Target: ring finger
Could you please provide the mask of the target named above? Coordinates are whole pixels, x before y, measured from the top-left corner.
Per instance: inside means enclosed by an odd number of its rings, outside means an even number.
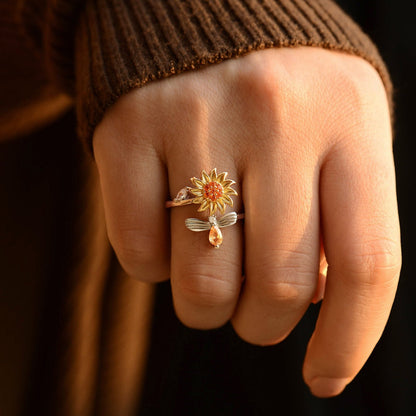
[[[319,173],[315,163],[300,162],[301,154],[291,158],[289,153],[278,149],[273,157],[271,151],[267,160],[255,161],[247,172],[244,183],[246,254],[246,277],[245,286],[233,322],[236,331],[243,339],[254,344],[265,345],[277,343],[286,337],[303,315],[311,301],[316,290],[319,272],[319,214],[318,191]]]

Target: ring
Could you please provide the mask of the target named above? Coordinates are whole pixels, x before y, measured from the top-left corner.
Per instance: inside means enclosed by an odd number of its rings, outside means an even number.
[[[244,218],[244,214],[238,214],[234,212],[225,213],[226,205],[233,206],[232,196],[237,196],[238,194],[232,187],[236,182],[227,178],[228,172],[218,174],[215,167],[209,174],[203,170],[201,174],[201,178],[192,177],[190,180],[195,187],[185,187],[181,189],[173,200],[166,202],[166,208],[178,207],[193,204],[199,204],[198,212],[209,211],[208,221],[192,218],[185,219],[185,225],[189,230],[197,232],[210,230],[209,235],[209,241],[215,248],[219,248],[223,241],[223,237],[220,228],[228,227],[235,224],[238,219]],[[219,218],[215,215],[218,210],[223,215]]]

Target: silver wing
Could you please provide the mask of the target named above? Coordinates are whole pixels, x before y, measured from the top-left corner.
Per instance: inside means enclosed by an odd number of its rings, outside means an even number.
[[[189,218],[185,220],[185,225],[189,230],[197,232],[210,230],[211,226],[209,222],[193,218]]]
[[[218,226],[221,228],[227,227],[233,225],[237,222],[237,213],[235,212],[230,212],[221,217],[222,218],[217,219]]]

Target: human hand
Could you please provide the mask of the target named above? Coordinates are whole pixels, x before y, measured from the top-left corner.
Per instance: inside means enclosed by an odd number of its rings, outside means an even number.
[[[102,187],[109,238],[123,267],[133,277],[151,282],[166,280],[170,275],[175,309],[178,317],[187,326],[203,329],[215,328],[230,320],[239,336],[250,343],[268,345],[282,341],[296,325],[317,293],[320,260],[325,255],[329,265],[324,297],[318,320],[306,352],[303,375],[313,394],[323,397],[339,394],[361,369],[382,333],[394,298],[401,265],[399,225],[396,202],[391,130],[387,99],[379,76],[369,64],[360,58],[316,48],[268,49],[149,85],[125,95],[109,110],[95,132],[93,144]],[[190,217],[203,218],[194,205],[166,210],[164,201],[189,183],[190,178],[215,167],[236,181],[235,212],[245,211],[245,220],[224,230],[224,243],[218,251],[210,247],[205,233],[194,233],[185,228],[184,221]]]

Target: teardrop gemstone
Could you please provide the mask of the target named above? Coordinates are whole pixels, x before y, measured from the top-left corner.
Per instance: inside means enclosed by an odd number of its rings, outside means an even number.
[[[209,241],[215,248],[219,248],[223,241],[223,238],[222,233],[219,227],[215,225],[211,227],[209,234]]]

